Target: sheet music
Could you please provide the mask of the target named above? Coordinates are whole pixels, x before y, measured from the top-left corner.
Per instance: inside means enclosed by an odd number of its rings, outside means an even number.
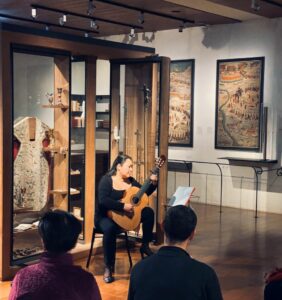
[[[168,204],[168,206],[184,205],[188,205],[188,203],[195,189],[195,187],[179,186],[176,190],[174,194],[172,196]]]

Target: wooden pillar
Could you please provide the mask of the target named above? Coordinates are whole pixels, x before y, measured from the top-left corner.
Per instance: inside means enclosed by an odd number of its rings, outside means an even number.
[[[119,153],[119,146],[118,141],[115,140],[113,135],[114,129],[117,125],[118,130],[120,127],[120,65],[118,64],[111,64],[111,89],[110,87],[111,95],[111,102],[110,109],[111,113],[110,140],[110,145],[109,149],[111,149],[110,166]]]
[[[85,157],[85,212],[84,216],[85,222],[85,243],[89,243],[91,239],[94,223],[95,197],[95,141],[96,107],[96,58],[88,56],[86,59],[86,126]]]
[[[160,91],[159,114],[159,142],[158,149],[159,155],[165,155],[166,158],[168,158],[168,141],[169,119],[169,84],[170,80],[169,76],[170,70],[170,59],[165,57],[161,57],[160,76]],[[161,225],[164,218],[164,206],[167,201],[167,162],[161,169],[159,175],[158,199],[157,216],[157,242],[162,243],[164,239],[163,234],[161,229]]]

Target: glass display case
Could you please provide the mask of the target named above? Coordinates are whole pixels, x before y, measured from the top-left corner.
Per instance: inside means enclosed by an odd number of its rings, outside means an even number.
[[[12,264],[19,264],[43,251],[40,238],[37,230],[40,217],[47,211],[57,209],[68,210],[69,206],[68,202],[69,186],[68,182],[69,160],[69,72],[69,55],[49,55],[24,51],[20,49],[14,49],[13,54],[13,162],[13,213]]]

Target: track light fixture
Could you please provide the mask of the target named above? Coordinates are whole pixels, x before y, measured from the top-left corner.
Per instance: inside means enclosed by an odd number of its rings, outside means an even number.
[[[50,27],[61,28],[61,26],[60,25],[56,23],[52,23],[44,21],[37,20],[31,20],[30,18],[26,18],[14,16],[6,14],[0,13],[0,17],[9,19],[21,21],[29,23],[33,23],[40,24],[44,26],[45,30],[47,30],[46,26],[47,27],[50,29]],[[64,28],[67,29],[75,31],[84,32],[85,32],[85,29],[77,28],[78,27],[66,26],[65,24]],[[89,33],[95,33],[93,34],[99,33],[98,31],[94,30],[88,30]]]
[[[50,27],[47,25],[45,25],[45,30],[48,31],[49,31]]]
[[[87,15],[91,16],[93,15],[96,8],[96,7],[93,2],[93,0],[89,0],[88,5],[87,11]]]
[[[34,20],[37,16],[37,12],[36,8],[32,8],[31,11],[31,15]]]
[[[94,19],[92,20],[90,20],[90,27],[93,29],[98,30],[99,28],[99,26]]]
[[[184,29],[188,27],[189,27],[189,22],[186,22],[184,19],[182,23],[179,27],[178,30],[179,32],[183,32]]]
[[[59,18],[59,24],[62,26],[66,23],[67,19],[67,17],[65,14]]]
[[[84,35],[85,38],[88,38],[89,37],[89,33],[87,32],[85,32]]]
[[[259,0],[252,0],[251,3],[251,8],[255,11],[259,11],[260,9],[260,5]]]
[[[141,11],[138,18],[138,22],[139,24],[143,24],[144,22],[144,13],[145,12]]]
[[[135,28],[131,28],[129,35],[130,38],[134,38],[135,36]]]

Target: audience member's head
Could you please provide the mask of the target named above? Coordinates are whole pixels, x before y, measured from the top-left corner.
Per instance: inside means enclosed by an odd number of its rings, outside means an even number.
[[[39,233],[42,239],[45,248],[48,252],[59,253],[69,252],[68,251],[75,247],[77,240],[82,228],[80,221],[71,214],[67,212],[59,210],[54,211],[45,213],[41,219],[39,223]]]
[[[178,205],[168,209],[163,223],[163,227],[165,234],[167,243],[171,245],[181,243],[187,240],[193,236],[194,232],[197,222],[197,218],[196,214],[192,208],[182,205]]]

